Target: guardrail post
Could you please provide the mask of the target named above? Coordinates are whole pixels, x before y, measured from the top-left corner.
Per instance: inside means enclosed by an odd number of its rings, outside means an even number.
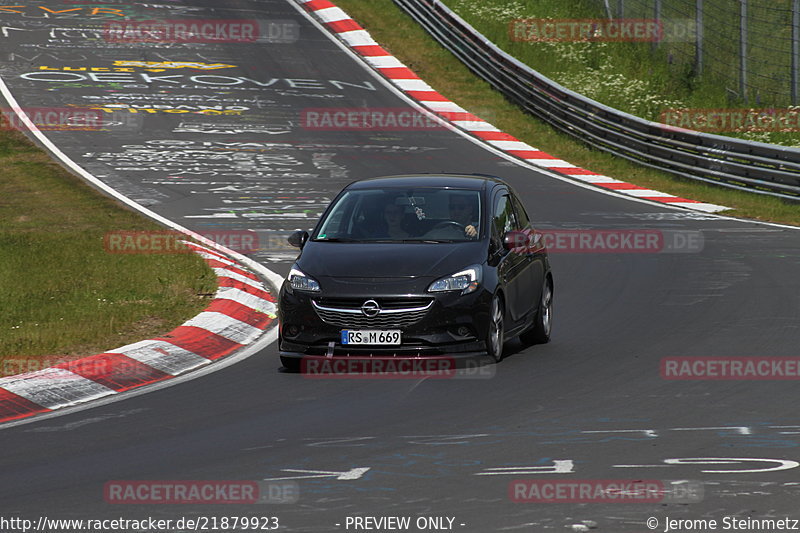
[[[747,93],[747,74],[746,70],[747,66],[747,0],[740,0],[740,31],[739,62],[739,88],[740,96],[746,104],[748,100]]]
[[[704,38],[703,25],[703,0],[696,0],[695,31],[695,71],[697,76],[701,75],[703,71],[703,42]]]
[[[609,4],[609,0],[604,0],[604,5],[606,10],[607,16],[608,19],[611,20],[614,18],[612,15],[611,9]]]
[[[798,62],[800,59],[800,0],[793,0],[792,7],[792,34],[791,85],[791,96],[793,105],[798,105]]]
[[[663,36],[663,30],[664,28],[663,23],[661,20],[661,0],[654,0],[654,19],[658,25],[659,24],[662,29],[662,38]],[[660,40],[653,41],[653,49],[657,49],[660,44]]]

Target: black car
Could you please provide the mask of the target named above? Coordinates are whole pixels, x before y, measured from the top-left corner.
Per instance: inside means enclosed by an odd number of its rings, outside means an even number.
[[[552,326],[553,280],[547,254],[520,200],[508,184],[495,177],[445,174],[380,177],[353,182],[344,188],[327,209],[311,234],[301,230],[289,236],[289,242],[302,249],[279,293],[279,352],[284,367],[297,371],[304,356],[430,356],[473,357],[487,354],[498,361],[502,358],[504,340],[517,335],[527,344],[548,342]]]

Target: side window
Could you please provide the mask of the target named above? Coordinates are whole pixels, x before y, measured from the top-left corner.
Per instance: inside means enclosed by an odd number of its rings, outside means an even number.
[[[518,225],[516,229],[521,230],[531,228],[531,223],[529,218],[522,204],[516,196],[511,196],[512,203],[517,217]]]
[[[511,201],[508,194],[500,194],[495,200],[493,212],[493,234],[500,240],[506,232],[517,228],[518,226]]]

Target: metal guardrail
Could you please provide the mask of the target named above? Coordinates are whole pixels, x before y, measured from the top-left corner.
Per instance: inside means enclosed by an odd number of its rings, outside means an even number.
[[[393,0],[427,30],[431,35],[463,61],[470,69],[528,112],[594,147],[641,164],[686,178],[789,199],[800,200],[800,150],[793,148],[680,129],[636,117],[582,96],[554,82],[501,50],[438,0]]]

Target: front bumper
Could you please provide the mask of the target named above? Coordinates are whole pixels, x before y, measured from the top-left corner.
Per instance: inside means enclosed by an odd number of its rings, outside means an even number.
[[[387,315],[388,320],[382,320],[380,329],[401,329],[401,344],[392,346],[370,345],[341,345],[341,330],[346,329],[366,329],[361,321],[354,327],[347,327],[345,323],[332,324],[323,320],[312,304],[312,300],[322,301],[322,295],[301,291],[287,289],[285,283],[280,292],[279,307],[279,352],[282,357],[299,359],[305,356],[393,356],[412,357],[445,356],[456,358],[472,358],[485,354],[485,340],[488,333],[491,296],[484,288],[463,296],[458,293],[431,293],[411,295],[402,295],[372,292],[357,294],[352,293],[334,295],[337,300],[365,301],[371,299],[380,301],[399,298],[432,299],[432,305],[421,317],[412,323],[399,326],[392,324],[392,319]],[[469,335],[459,335],[458,328],[468,328]],[[332,298],[331,294],[325,294],[325,298]]]

